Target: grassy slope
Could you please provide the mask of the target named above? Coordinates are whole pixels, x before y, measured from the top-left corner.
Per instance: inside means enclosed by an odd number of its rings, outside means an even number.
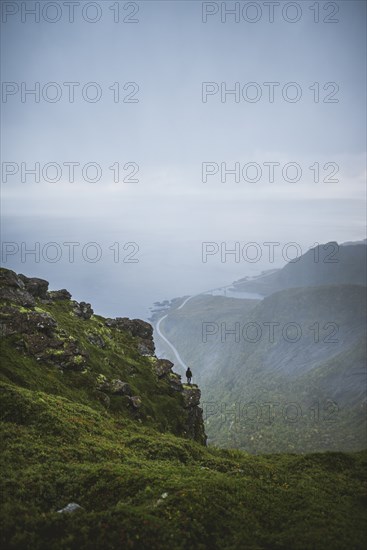
[[[6,548],[54,549],[79,548],[197,548],[224,549],[259,548],[363,548],[366,495],[365,489],[367,453],[349,454],[331,453],[302,456],[286,455],[254,457],[238,451],[208,449],[194,442],[138,425],[132,420],[107,416],[89,407],[66,398],[3,384],[3,423],[2,540]],[[85,510],[69,515],[54,513],[69,502],[78,502]]]
[[[86,321],[73,315],[68,301],[49,304],[39,304],[39,308],[50,312],[68,337],[76,338],[81,348],[89,353],[88,370],[64,372],[17,350],[19,335],[6,337],[2,343],[1,396],[2,478],[1,543],[5,549],[55,550],[78,549],[178,549],[339,548],[363,548],[366,495],[365,490],[367,453],[343,454],[251,456],[243,452],[210,448],[177,436],[182,430],[184,411],[176,393],[152,373],[151,358],[139,356],[133,339],[126,334],[106,328],[98,315]],[[94,388],[95,376],[100,374],[128,381],[134,393],[141,396],[143,404],[138,414],[129,411],[122,397],[112,397],[108,410],[97,398]],[[88,342],[87,335],[90,331],[104,337],[107,346],[102,350]],[[77,502],[84,510],[70,515],[55,513],[70,502]],[[17,306],[20,312],[26,314],[25,308]]]
[[[366,350],[360,335],[365,331],[365,288],[353,285],[331,286],[306,289],[292,289],[275,294],[260,302],[205,296],[192,299],[183,309],[171,312],[162,324],[164,333],[176,346],[182,358],[190,364],[199,379],[203,367],[201,382],[203,409],[214,413],[206,418],[206,430],[210,441],[220,446],[241,448],[252,453],[275,452],[315,452],[327,450],[359,450],[366,447],[366,434],[363,367],[365,363]],[[275,337],[275,344],[270,344],[266,330],[258,343],[246,343],[242,337],[238,343],[230,334],[225,341],[221,341],[220,326],[223,321],[229,329],[239,322],[241,327],[253,320],[260,326],[270,320],[279,322],[281,328],[290,322],[298,322],[302,330],[302,337],[298,343],[286,343],[282,337]],[[322,328],[331,321],[339,325],[338,343],[324,344],[327,332]],[[284,419],[283,408],[290,403],[296,403],[302,413],[294,423]],[[202,341],[202,322],[215,322],[220,329],[215,336],[209,336],[207,344]],[[255,403],[259,413],[250,422],[242,410],[247,403]],[[316,320],[320,325],[320,342],[316,342],[309,328]],[[265,403],[271,403],[275,412],[275,422],[268,422],[269,414]],[[236,410],[236,417],[230,414],[221,414],[223,410]],[[336,403],[334,415],[330,402]],[[248,415],[254,417],[254,407]]]
[[[65,331],[66,339],[73,338],[88,355],[88,370],[64,372],[51,365],[39,364],[34,358],[18,352],[15,345],[20,338],[17,334],[3,339],[1,345],[2,367],[0,373],[0,380],[16,383],[27,388],[41,390],[51,394],[61,395],[91,406],[106,415],[106,407],[99,401],[95,386],[96,377],[103,375],[110,379],[117,378],[128,382],[132,389],[133,395],[141,395],[143,404],[138,416],[146,423],[162,431],[170,430],[175,433],[182,433],[183,426],[182,411],[182,404],[176,392],[170,390],[167,382],[157,379],[151,365],[153,358],[140,356],[133,338],[126,333],[105,327],[103,318],[96,315],[87,320],[83,320],[74,315],[69,301],[59,301],[49,304],[42,303],[35,309],[39,312],[48,312],[57,322],[59,327]],[[108,413],[131,417],[125,399],[112,395]],[[87,337],[91,334],[97,334],[104,339],[105,345],[103,349],[90,343]],[[25,308],[14,305],[26,316]]]

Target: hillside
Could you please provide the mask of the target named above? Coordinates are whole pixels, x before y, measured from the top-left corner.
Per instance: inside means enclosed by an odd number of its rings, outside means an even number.
[[[153,550],[295,548],[364,548],[367,494],[365,490],[367,453],[327,453],[302,456],[293,454],[252,456],[240,451],[206,447],[197,386],[186,386],[172,370],[172,363],[155,357],[151,326],[141,321],[123,318],[107,319],[94,314],[90,304],[75,302],[66,290],[48,292],[47,281],[28,278],[3,269],[0,273],[1,329],[1,385],[2,477],[1,540],[3,549],[39,550],[149,548]]]
[[[365,285],[367,278],[367,246],[365,242],[339,244],[335,242],[331,242],[314,247],[294,261],[288,262],[283,268],[252,278],[244,278],[233,283],[234,289],[238,291],[257,292],[265,296],[284,289],[308,286],[320,286],[332,284],[346,284]]]
[[[48,292],[48,282],[40,279],[17,276],[14,272],[2,269],[0,273],[1,324],[3,365],[0,378],[5,382],[15,383],[31,390],[39,390],[71,399],[92,407],[98,411],[137,420],[162,431],[168,430],[177,435],[190,437],[204,444],[205,436],[199,407],[200,391],[196,386],[189,387],[181,384],[180,376],[172,371],[173,363],[155,358],[152,326],[143,321],[124,318],[108,319],[95,315],[89,303],[73,301],[67,290]]]
[[[203,405],[209,441],[222,446],[234,446],[250,452],[309,452],[331,450],[358,450],[366,447],[365,409],[366,405],[366,347],[366,288],[358,285],[330,285],[285,290],[273,294],[261,301],[232,299],[222,297],[202,296],[194,298],[181,310],[172,310],[162,324],[163,332],[177,348],[183,360],[191,366],[203,393]],[[292,414],[297,416],[295,423],[284,417],[283,408],[294,402]],[[244,411],[248,403],[252,403],[252,421]],[[270,414],[269,408],[279,407]],[[329,421],[320,421],[325,416]]]

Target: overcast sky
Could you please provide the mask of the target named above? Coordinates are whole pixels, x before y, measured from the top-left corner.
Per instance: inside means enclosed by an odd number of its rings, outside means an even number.
[[[145,317],[147,308],[156,300],[195,293],[274,266],[270,265],[263,242],[298,243],[303,252],[317,242],[358,240],[365,237],[365,79],[365,1],[319,2],[319,14],[310,9],[316,2],[300,1],[285,9],[286,1],[274,6],[274,23],[269,22],[269,7],[263,2],[239,3],[238,16],[221,13],[221,2],[177,1],[81,2],[75,4],[74,22],[69,22],[71,8],[63,2],[40,2],[40,20],[23,12],[21,2],[2,2],[2,236],[8,255],[3,256],[3,266],[49,280],[52,288],[67,287],[76,299],[90,301],[100,314]],[[258,242],[263,252],[260,262],[236,261],[229,255],[223,263],[218,252],[202,262],[202,242],[225,244]],[[38,242],[49,258],[21,255],[23,241],[30,250]],[[75,242],[75,261],[70,263],[66,242]],[[40,182],[24,170],[34,167],[39,162]],[[121,180],[129,176],[132,181],[114,181],[118,162]],[[39,98],[24,92],[39,85]],[[224,173],[220,165],[237,170],[237,176]],[[274,181],[269,180],[269,162],[274,164]],[[69,171],[72,162],[76,162],[73,183]],[[278,252],[275,265],[282,265],[285,259]],[[93,166],[81,171],[89,162],[99,165],[99,174]],[[62,256],[58,262],[51,260],[61,250]],[[269,91],[274,90],[274,102],[269,101]],[[75,95],[73,104],[68,99],[72,89]],[[236,7],[236,2],[225,2],[228,8]],[[37,3],[27,1],[28,10]]]

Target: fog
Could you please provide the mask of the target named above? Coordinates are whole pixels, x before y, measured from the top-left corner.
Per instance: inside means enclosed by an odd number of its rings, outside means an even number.
[[[2,34],[3,125],[2,158],[2,265],[18,272],[47,279],[52,289],[67,287],[76,299],[91,302],[96,312],[106,315],[148,318],[153,301],[193,294],[284,264],[289,257],[282,252],[287,243],[295,243],[303,253],[317,242],[362,240],[365,235],[365,80],[361,67],[365,65],[364,2],[339,2],[338,23],[315,23],[307,2],[302,2],[303,10],[300,20],[292,24],[277,16],[272,24],[264,16],[255,24],[229,17],[222,24],[219,13],[202,20],[202,2],[149,2],[138,2],[137,23],[114,23],[109,3],[101,1],[102,18],[93,24],[76,15],[70,24],[65,14],[53,24],[41,18],[39,24],[29,17],[22,23],[20,14],[8,15]],[[98,102],[84,100],[81,91],[86,83],[94,82],[103,92]],[[243,100],[243,88],[248,82],[257,83],[250,91],[262,90],[258,102]],[[296,102],[284,100],[284,84],[294,82],[288,97],[300,88],[302,97]],[[58,102],[43,99],[44,84],[57,83],[45,93],[63,92]],[[121,97],[132,96],[137,102],[114,102],[118,82]],[[251,254],[245,243],[256,243],[260,252],[256,262]],[[75,102],[69,102],[67,82],[75,82]],[[212,243],[214,252],[203,261],[203,243]],[[267,82],[276,82],[273,102],[269,101]],[[241,258],[221,252],[233,249],[240,242]],[[268,242],[278,243],[273,261],[268,255]],[[40,95],[25,94],[22,102],[22,90],[40,87]],[[268,163],[275,163],[273,182]],[[331,93],[336,102],[325,102]],[[221,96],[221,82],[228,93]],[[71,178],[70,163],[76,168]],[[116,183],[116,162],[120,172]]]

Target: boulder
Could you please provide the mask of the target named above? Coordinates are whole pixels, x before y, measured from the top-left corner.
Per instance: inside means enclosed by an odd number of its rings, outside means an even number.
[[[62,290],[50,291],[47,294],[47,298],[54,301],[61,300],[70,300],[72,295],[65,289],[60,289]]]
[[[89,333],[88,335],[87,333],[87,338],[89,341],[89,342],[98,347],[102,349],[106,346],[105,342],[101,336],[97,333]]]
[[[27,320],[29,324],[34,324],[37,331],[42,332],[48,335],[48,336],[52,336],[57,326],[57,322],[50,314],[46,312],[41,313],[35,312],[37,313],[31,312],[33,313],[29,314]]]
[[[30,293],[33,297],[41,299],[45,299],[48,297],[47,294],[49,283],[45,280],[37,278],[29,278],[21,274],[20,273],[19,278],[24,284],[26,291]]]
[[[149,340],[153,338],[153,327],[148,323],[140,319],[136,319],[122,318],[119,317],[115,319],[106,319],[106,326],[120,330],[129,332],[133,337],[138,337],[144,340],[146,339]]]
[[[0,287],[0,300],[7,301],[27,308],[31,308],[35,306],[36,302],[33,296],[29,292],[22,290],[18,290],[14,288]]]
[[[10,302],[28,308],[34,307],[36,302],[34,297],[26,290],[25,285],[21,278],[14,272],[4,268],[0,268],[0,300]]]
[[[165,377],[172,372],[172,368],[174,365],[172,362],[166,359],[157,359],[157,360],[154,365],[154,369],[158,377],[159,378],[163,378]]]
[[[13,306],[7,305],[1,306],[0,315],[0,335],[3,337],[9,336],[15,334],[20,334],[25,333],[31,331],[27,321],[28,319],[28,314],[24,312],[19,311],[19,309]]]
[[[74,313],[79,317],[80,317],[85,320],[90,319],[94,312],[91,306],[91,304],[84,302],[75,302],[76,306],[74,308]]]
[[[119,379],[115,379],[109,380],[104,374],[99,374],[97,377],[96,386],[97,390],[105,392],[116,395],[122,395],[131,396],[132,392],[131,388],[129,384]]]
[[[129,397],[129,404],[136,410],[140,408],[142,404],[142,401],[140,396],[131,396],[133,397]]]
[[[24,282],[21,279],[14,271],[6,269],[7,268],[0,268],[0,287],[6,287],[24,290],[25,288]]]
[[[130,385],[128,383],[124,382],[119,379],[112,379],[110,383],[110,387],[109,391],[113,394],[118,395],[124,395],[131,396],[132,392]]]

